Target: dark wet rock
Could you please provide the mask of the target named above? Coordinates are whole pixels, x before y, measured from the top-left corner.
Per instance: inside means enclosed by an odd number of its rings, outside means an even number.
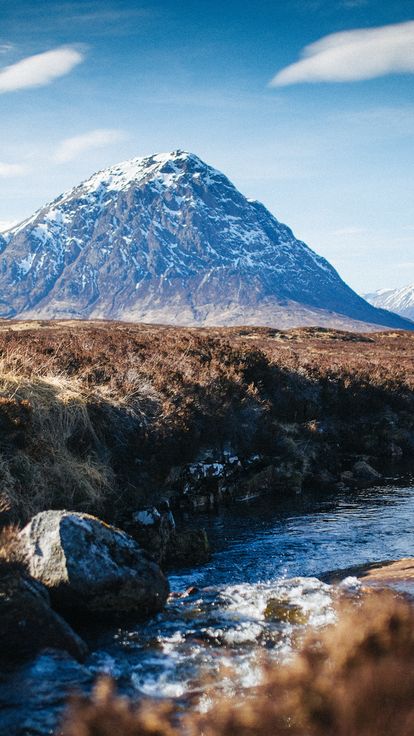
[[[10,662],[23,660],[31,657],[43,649],[62,649],[81,662],[87,654],[87,646],[62,618],[51,608],[49,595],[45,586],[12,568],[9,573],[2,572],[0,579],[0,660]]]
[[[128,532],[140,545],[144,549],[151,554],[158,563],[162,564],[168,556],[168,552],[171,538],[175,530],[175,521],[169,505],[168,501],[160,503],[158,507],[152,506],[142,508],[134,513],[131,521],[126,527]]]
[[[275,480],[278,486],[290,491],[297,492],[301,492],[304,477],[304,473],[302,469],[296,467],[295,463],[291,463],[287,462],[282,464],[276,469],[275,476]]]
[[[275,486],[275,470],[273,465],[268,465],[261,469],[251,472],[246,478],[242,478],[231,487],[227,495],[232,499],[245,501],[254,499],[270,491]]]
[[[92,685],[93,677],[87,667],[77,662],[65,652],[48,650],[40,654],[35,658],[9,670],[3,668],[0,674],[0,733],[5,736],[49,736],[58,732],[56,726],[66,707],[69,696],[81,688],[85,693]]]
[[[308,482],[312,487],[327,489],[337,486],[337,482],[335,476],[328,470],[323,468],[316,472],[309,477]]]
[[[177,491],[180,505],[184,508],[193,511],[202,511],[211,510],[233,501],[244,502],[253,500],[267,493],[276,492],[301,492],[304,479],[304,459],[296,447],[293,459],[279,457],[272,460],[260,455],[250,455],[241,459],[238,455],[226,454],[216,461],[202,461],[185,466],[171,474],[167,480],[169,487]],[[289,444],[290,453],[295,445],[292,440]]]
[[[210,548],[206,532],[202,529],[193,530],[175,531],[170,540],[167,562],[170,566],[175,565],[186,565],[201,564],[207,562],[210,558]]]
[[[146,507],[134,513],[132,521],[126,527],[128,531],[141,546],[152,555],[159,564],[171,566],[204,563],[211,557],[206,531],[190,529],[178,530],[168,501],[163,501],[156,507]]]
[[[249,463],[248,458],[242,463],[237,455],[230,450],[219,454],[212,451],[199,457],[197,461],[186,465],[173,467],[166,480],[166,489],[176,495],[178,505],[187,510],[202,511],[214,509],[224,501],[229,499],[240,500],[237,492],[240,486],[240,482],[247,476]]]
[[[359,481],[368,482],[375,482],[381,478],[381,474],[377,471],[370,465],[364,460],[360,460],[355,463],[353,467],[353,474],[355,478]]]
[[[27,550],[31,575],[48,587],[53,601],[59,609],[105,617],[132,615],[144,618],[162,609],[169,592],[168,583],[159,567],[139,546],[129,535],[89,515],[65,511],[48,511],[37,514],[20,534]]]
[[[401,447],[393,442],[391,442],[387,448],[387,453],[386,451],[387,456],[392,458],[395,459],[399,459],[403,456],[403,452]]]

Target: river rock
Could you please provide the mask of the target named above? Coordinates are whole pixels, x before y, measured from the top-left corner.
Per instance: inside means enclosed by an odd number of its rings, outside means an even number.
[[[210,548],[207,535],[204,529],[175,531],[171,536],[168,548],[166,561],[169,566],[182,566],[198,564],[202,564],[206,562],[210,559]]]
[[[132,519],[127,528],[132,537],[147,551],[153,556],[157,563],[161,564],[167,559],[171,536],[175,533],[175,522],[168,500],[160,503],[158,508],[151,506],[140,509],[133,514]]]
[[[365,461],[361,460],[355,463],[353,467],[353,474],[356,479],[362,481],[371,482],[375,482],[381,478],[381,474]]]
[[[131,615],[144,618],[161,610],[167,598],[169,590],[168,583],[159,567],[129,535],[87,514],[64,511],[47,511],[37,514],[20,534],[27,550],[30,574],[46,585],[50,592],[52,600],[59,609],[105,617]]]
[[[9,573],[2,572],[0,579],[0,660],[5,662],[18,661],[32,657],[40,651],[46,649],[63,649],[79,661],[83,660],[87,653],[86,645],[64,620],[51,608],[47,589],[40,583],[11,569]]]
[[[270,598],[267,602],[264,612],[264,618],[269,621],[278,621],[293,624],[302,625],[308,623],[309,616],[299,605],[294,604],[283,598]]]

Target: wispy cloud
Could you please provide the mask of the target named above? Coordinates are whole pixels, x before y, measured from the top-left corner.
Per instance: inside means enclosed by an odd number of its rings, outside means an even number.
[[[373,78],[393,73],[414,73],[414,20],[402,23],[367,29],[358,29],[337,33],[327,36],[308,46],[303,50],[299,61],[284,68],[271,80],[270,85],[276,87],[286,86],[298,83],[327,82],[347,82]]]
[[[84,54],[78,49],[71,46],[64,46],[25,58],[15,63],[0,70],[0,94],[21,89],[47,85],[57,78],[65,75],[69,72],[84,59]]]
[[[145,7],[140,7],[139,0],[79,0],[75,2],[62,0],[41,0],[29,2],[14,2],[13,13],[13,24],[25,27],[28,21],[27,14],[27,5],[30,4],[30,26],[33,33],[46,38],[59,37],[63,30],[65,36],[68,29],[84,38],[86,33],[87,39],[135,35],[171,12],[159,7],[162,3],[144,3]],[[45,12],[45,4],[51,6],[51,12]],[[0,6],[7,1],[0,0]]]
[[[55,162],[60,163],[66,163],[76,158],[83,153],[89,150],[104,147],[122,140],[126,137],[124,131],[113,129],[96,129],[86,133],[65,139],[59,145],[54,155]]]
[[[25,165],[16,163],[8,163],[0,161],[0,178],[9,178],[21,176],[27,173],[28,169]]]
[[[0,43],[0,54],[8,53],[10,51],[14,49],[14,45],[13,44],[8,42],[3,42],[5,43]]]

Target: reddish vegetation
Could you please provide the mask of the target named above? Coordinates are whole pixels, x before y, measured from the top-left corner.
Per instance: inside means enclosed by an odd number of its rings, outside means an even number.
[[[73,703],[63,728],[63,736],[194,736],[306,736],[411,736],[414,731],[414,613],[412,605],[384,594],[380,596],[372,594],[360,605],[350,604],[340,613],[339,624],[319,633],[310,633],[292,663],[280,667],[270,666],[265,669],[264,682],[249,696],[216,701],[206,714],[189,714],[178,718],[172,706],[147,703],[135,706],[124,699],[115,696],[108,681],[101,681],[91,698],[76,699]]]
[[[262,464],[254,470],[270,485],[295,488],[320,483],[322,470],[335,482],[357,457],[366,456],[370,460],[411,454],[414,447],[414,333],[391,332],[365,335],[307,328],[284,332],[265,328],[227,328],[193,329],[97,322],[6,323],[0,328],[0,425],[3,430],[0,451],[0,480],[20,519],[47,506],[68,506],[104,513],[106,501],[123,496],[123,509],[153,495],[155,488],[180,494],[180,487],[171,489],[171,468],[196,460],[202,450],[219,457],[224,447],[230,447],[243,459],[259,452]]]

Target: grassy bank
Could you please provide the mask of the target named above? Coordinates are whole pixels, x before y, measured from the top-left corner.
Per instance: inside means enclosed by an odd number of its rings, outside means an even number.
[[[414,448],[414,333],[387,333],[365,335],[309,328],[286,331],[248,328],[192,329],[97,322],[4,323],[0,327],[0,488],[10,517],[23,523],[39,510],[62,507],[90,511],[117,521],[137,506],[168,496],[177,504],[189,502],[189,468],[199,461],[209,468],[229,454],[238,460],[221,475],[206,471],[194,475],[195,492],[213,498],[238,485],[281,493],[314,486],[346,483],[355,460],[364,458],[374,465],[411,455]]]

